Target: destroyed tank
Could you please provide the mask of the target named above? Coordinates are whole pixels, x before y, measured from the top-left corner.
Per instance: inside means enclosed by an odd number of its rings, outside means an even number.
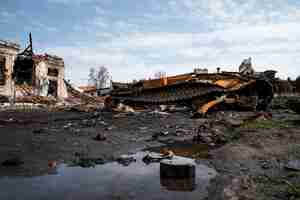
[[[159,105],[164,104],[181,104],[190,105],[196,111],[195,114],[203,115],[212,109],[230,107],[234,109],[257,110],[267,110],[270,103],[273,97],[273,89],[270,78],[271,80],[274,75],[274,71],[268,71],[261,73],[255,73],[251,66],[251,61],[244,60],[239,68],[239,72],[200,73],[196,70],[192,73],[185,74],[167,77],[163,77],[159,79],[138,81],[133,83],[120,83],[114,82],[112,83],[113,89],[111,95],[113,101],[117,102],[121,101],[126,104],[132,105],[149,104],[154,104]]]

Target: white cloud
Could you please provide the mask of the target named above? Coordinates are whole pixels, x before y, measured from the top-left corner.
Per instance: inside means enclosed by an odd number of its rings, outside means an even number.
[[[94,34],[94,41],[84,46],[63,46],[50,49],[49,51],[64,57],[67,65],[67,74],[80,82],[87,76],[89,67],[103,65],[108,66],[115,80],[129,80],[152,76],[155,71],[162,70],[166,71],[169,75],[188,72],[195,67],[205,67],[212,71],[220,66],[225,70],[237,70],[238,66],[243,59],[251,56],[256,69],[260,71],[272,68],[279,71],[279,75],[285,78],[289,76],[294,77],[300,73],[300,59],[299,55],[300,49],[300,8],[290,5],[283,0],[249,0],[245,2],[234,0],[213,0],[209,1],[181,0],[171,0],[166,4],[152,0],[153,5],[156,5],[155,12],[145,11],[140,19],[130,17],[109,21],[107,17],[108,11],[100,7],[96,8],[98,15],[85,24],[80,24],[76,27],[81,30],[88,29],[87,31]],[[192,33],[178,27],[172,27],[178,31],[168,29],[174,21],[180,20],[187,24],[196,24]],[[156,26],[160,26],[159,32],[152,31],[151,22]],[[93,0],[77,0],[77,2],[89,2]],[[201,26],[205,26],[209,31],[202,31]],[[165,20],[171,20],[167,23],[161,23]],[[69,0],[62,0],[62,2],[69,2]],[[108,12],[113,15],[113,10]]]
[[[58,32],[59,31],[56,27],[47,25],[47,24],[42,23],[36,20],[32,20],[31,23],[31,25],[27,26],[27,29],[31,30],[42,31],[54,32]]]
[[[48,1],[50,3],[55,3],[64,4],[75,5],[86,3],[95,2],[95,0],[45,0]]]

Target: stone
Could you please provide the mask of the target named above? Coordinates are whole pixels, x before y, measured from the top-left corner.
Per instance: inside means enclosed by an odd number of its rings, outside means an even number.
[[[160,134],[162,136],[166,136],[170,133],[167,131],[161,131]]]
[[[49,160],[48,163],[48,167],[51,168],[56,168],[57,165],[57,161],[53,160]]]
[[[163,178],[194,178],[196,173],[196,164],[194,160],[194,159],[187,158],[178,156],[173,156],[172,159],[164,159],[160,161],[160,176]]]
[[[106,140],[106,136],[104,134],[98,133],[100,134],[97,134],[95,138],[93,139],[97,141],[102,141]]]
[[[226,123],[233,127],[238,127],[242,125],[243,124],[243,120],[230,118],[228,119],[226,119]]]
[[[285,168],[289,170],[300,171],[300,160],[291,160],[287,162],[285,166]]]
[[[95,167],[93,166],[97,165],[105,164],[105,161],[101,158],[81,158],[76,162],[74,162],[75,167],[76,166],[79,166],[84,168]]]
[[[127,166],[129,166],[132,162],[136,162],[136,160],[133,156],[129,155],[121,155],[118,159],[117,157],[117,162],[122,165]]]
[[[163,159],[171,159],[173,156],[173,154],[164,154],[152,152],[150,153],[148,153],[145,157],[144,155],[143,162],[147,164],[155,162],[159,162]]]
[[[168,108],[167,105],[160,105],[160,107],[159,105],[160,109],[162,112],[167,111]]]

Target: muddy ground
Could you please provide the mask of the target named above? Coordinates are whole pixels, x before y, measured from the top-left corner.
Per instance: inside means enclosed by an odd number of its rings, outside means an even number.
[[[203,162],[217,170],[218,176],[210,183],[208,199],[300,199],[300,172],[289,170],[285,166],[288,161],[300,159],[300,116],[289,110],[272,110],[272,119],[268,119],[264,116],[257,117],[257,113],[251,112],[235,112],[231,111],[210,113],[207,118],[193,119],[189,110],[169,113],[146,111],[131,113],[120,113],[104,112],[90,113],[68,112],[48,112],[44,111],[26,112],[0,112],[0,164],[11,159],[17,161],[17,166],[0,166],[0,177],[32,177],[45,175],[50,172],[49,162],[66,163],[71,162],[77,157],[98,158],[108,162],[116,159],[119,155],[134,153],[146,149],[160,150],[164,148],[173,150],[177,154],[192,157]],[[197,142],[193,141],[198,127],[203,124],[208,124],[208,131],[215,133],[202,136]],[[105,137],[105,141],[98,141],[94,139],[99,134]]]

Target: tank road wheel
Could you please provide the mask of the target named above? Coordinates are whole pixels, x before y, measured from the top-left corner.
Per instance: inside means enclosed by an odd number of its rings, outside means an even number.
[[[257,110],[260,111],[264,111],[268,110],[271,102],[274,96],[273,88],[271,83],[269,81],[263,80],[258,80],[257,83],[257,89],[258,99]]]

